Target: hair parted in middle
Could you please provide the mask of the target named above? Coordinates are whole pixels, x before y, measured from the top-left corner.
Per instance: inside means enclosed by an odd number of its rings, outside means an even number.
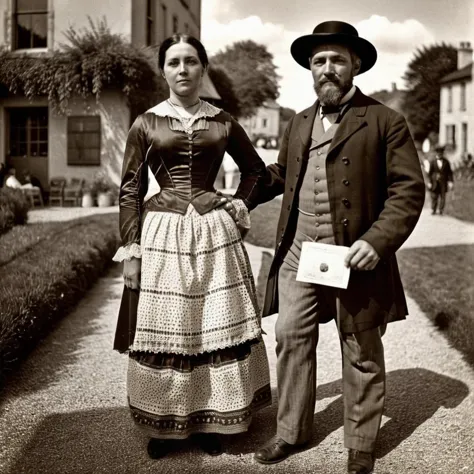
[[[158,64],[161,71],[165,70],[164,69],[165,59],[167,50],[172,46],[181,42],[187,43],[194,47],[197,51],[198,57],[203,67],[207,68],[209,64],[207,53],[202,43],[198,39],[191,35],[181,33],[177,33],[170,37],[169,37],[162,42],[159,49],[158,58]]]

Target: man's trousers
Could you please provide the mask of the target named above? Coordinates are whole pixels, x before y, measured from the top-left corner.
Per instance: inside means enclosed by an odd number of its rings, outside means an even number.
[[[433,191],[429,194],[431,194],[431,202],[432,212],[435,213],[438,207],[438,202],[439,204],[439,211],[441,214],[445,211],[444,210],[446,199],[446,192],[443,188],[438,191]]]
[[[277,356],[277,371],[279,402],[277,420],[277,435],[290,444],[300,444],[309,440],[312,433],[316,394],[316,348],[318,340],[319,320],[324,316],[333,316],[338,321],[336,290],[333,288],[295,281],[301,245],[296,239],[279,270],[279,316],[276,324]],[[342,368],[344,411],[344,441],[347,448],[368,452],[373,452],[379,429],[384,405],[385,391],[385,373],[383,344],[381,338],[385,330],[385,326],[357,333],[343,334],[339,332],[342,357]]]

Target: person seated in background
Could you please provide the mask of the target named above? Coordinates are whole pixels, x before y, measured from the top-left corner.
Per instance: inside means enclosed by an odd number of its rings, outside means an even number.
[[[16,169],[13,167],[9,167],[8,166],[6,175],[7,177],[5,181],[5,186],[8,187],[16,189],[32,189],[36,187],[38,187],[41,191],[41,187],[35,186],[32,182],[28,182],[24,184],[21,183],[16,176]]]
[[[16,189],[20,189],[23,187],[22,186],[21,182],[17,179],[16,175],[16,171],[14,167],[8,167],[6,171],[6,173],[5,186],[8,187]]]
[[[32,188],[38,188],[40,191],[43,201],[45,200],[45,193],[43,188],[39,179],[33,175],[30,174],[32,173],[28,170],[24,173],[24,177],[25,183],[22,187],[31,187],[26,185],[30,184]]]

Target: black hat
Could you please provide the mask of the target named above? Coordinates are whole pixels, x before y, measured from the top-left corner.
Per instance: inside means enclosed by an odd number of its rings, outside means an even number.
[[[434,148],[435,153],[440,154],[444,154],[445,150],[446,147],[440,144],[437,144]]]
[[[317,25],[314,29],[312,34],[299,37],[291,44],[291,53],[296,62],[305,68],[310,69],[309,60],[313,50],[317,45],[332,43],[340,44],[349,48],[361,59],[361,68],[358,74],[368,71],[375,63],[377,59],[377,52],[374,46],[368,41],[360,37],[356,29],[351,25],[347,23],[339,21],[327,21]]]

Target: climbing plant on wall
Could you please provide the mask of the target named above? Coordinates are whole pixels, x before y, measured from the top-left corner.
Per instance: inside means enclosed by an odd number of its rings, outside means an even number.
[[[70,100],[78,96],[85,98],[94,97],[98,101],[105,90],[113,89],[122,91],[135,113],[139,113],[166,97],[167,86],[157,71],[156,60],[156,53],[149,49],[140,49],[127,42],[122,36],[111,32],[104,18],[95,23],[89,17],[89,27],[78,30],[71,27],[63,33],[68,41],[52,52],[33,55],[29,54],[18,55],[5,49],[0,50],[0,94],[21,94],[30,99],[40,96],[46,96],[54,110],[61,115],[67,113]]]

